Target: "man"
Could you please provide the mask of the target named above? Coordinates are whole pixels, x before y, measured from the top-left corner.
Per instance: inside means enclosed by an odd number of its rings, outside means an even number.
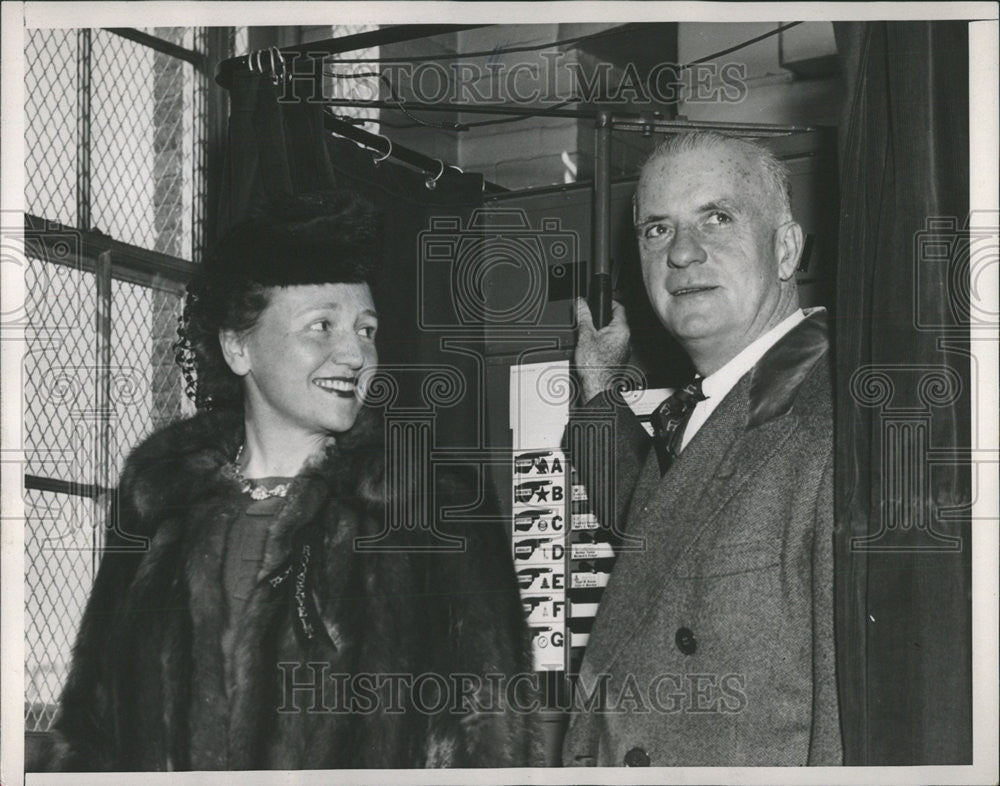
[[[655,412],[656,436],[651,440],[633,413],[610,395],[612,369],[627,361],[629,332],[623,307],[615,303],[611,324],[596,331],[586,305],[580,300],[576,363],[587,408],[612,407],[615,430],[615,521],[627,536],[602,600],[580,671],[576,707],[562,750],[565,766],[797,765],[842,763],[834,666],[832,532],[832,408],[825,311],[800,311],[794,275],[802,252],[803,234],[790,212],[786,173],[771,153],[754,144],[708,132],[669,137],[644,165],[636,194],[634,216],[646,293],[663,324],[688,352],[699,376]],[[577,455],[575,459],[585,478],[608,457]],[[608,490],[591,486],[592,500]]]

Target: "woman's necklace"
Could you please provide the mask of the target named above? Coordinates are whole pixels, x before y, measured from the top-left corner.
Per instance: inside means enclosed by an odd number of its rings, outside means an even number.
[[[255,483],[245,478],[240,468],[240,461],[244,451],[245,444],[241,444],[235,458],[229,465],[231,475],[239,484],[242,493],[248,494],[252,499],[257,501],[275,497],[283,498],[287,495],[290,483],[282,483],[270,488]]]

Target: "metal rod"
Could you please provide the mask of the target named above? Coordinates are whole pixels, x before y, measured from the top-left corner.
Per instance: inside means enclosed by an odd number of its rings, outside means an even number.
[[[154,278],[159,288],[180,291],[198,269],[196,264],[158,252],[131,246],[94,231],[85,231],[25,213],[25,238],[45,253],[45,258],[49,263],[69,266],[76,269],[97,274],[97,257],[104,251],[110,252],[114,260],[112,273],[114,278],[150,286]],[[58,247],[67,233],[72,233],[80,241],[80,248],[68,255]]]
[[[327,130],[381,152],[385,152],[386,142],[384,137],[371,133],[339,119],[326,115],[324,119],[324,126]],[[391,157],[395,159],[427,172],[437,172],[439,161],[411,149],[392,143]]]
[[[327,130],[376,150],[383,152],[386,145],[385,137],[370,133],[351,124],[326,115],[324,119],[324,126]],[[435,174],[440,170],[441,161],[427,156],[409,148],[393,143],[390,153],[392,158],[422,171]],[[507,189],[484,180],[484,189],[490,193],[505,193]]]
[[[77,137],[77,186],[76,190],[77,212],[77,228],[87,231],[91,229],[91,155],[91,33],[90,29],[81,29],[77,35],[79,54],[77,61],[78,106]]]
[[[161,38],[141,31],[134,28],[103,28],[118,36],[132,41],[170,56],[192,64],[197,68],[204,68],[207,62],[207,58],[203,53],[183,47]]]
[[[758,136],[776,136],[807,132],[815,129],[810,126],[777,125],[761,123],[670,120],[661,117],[659,113],[622,112],[610,116],[610,127],[616,131],[675,133],[688,130],[717,129],[724,125],[728,132],[735,135]],[[407,102],[403,105],[410,112],[441,112],[533,117],[554,117],[595,120],[601,111],[593,109],[557,109],[541,107],[519,107],[504,105],[472,105],[444,102],[429,104]],[[387,100],[325,99],[324,105],[335,106],[398,110],[398,102]]]
[[[112,265],[110,252],[104,251],[97,256],[95,274],[97,308],[96,313],[96,358],[97,362],[95,415],[92,428],[96,431],[96,449],[94,486],[109,488],[111,483],[112,444],[113,440],[111,411],[112,369]],[[93,557],[96,571],[98,555],[103,545],[102,537],[109,523],[106,519],[109,511],[99,509],[96,514],[104,519],[95,531],[96,542]]]
[[[365,48],[403,42],[450,33],[479,28],[487,25],[446,25],[417,24],[390,26],[371,31],[293,46],[283,47],[278,50],[286,57],[311,54],[338,54]],[[216,81],[221,85],[228,87],[235,72],[249,71],[249,57],[251,53],[230,58],[219,63],[216,70]]]
[[[724,130],[727,134],[741,136],[760,137],[784,136],[815,131],[813,126],[774,125],[761,123],[675,120],[655,120],[635,119],[622,117],[612,119],[612,129],[618,131],[648,133],[676,133],[699,130]]]
[[[589,295],[589,303],[595,327],[601,329],[611,321],[611,264],[610,253],[611,243],[610,232],[611,210],[611,114],[606,111],[600,111],[596,119],[595,138],[593,194],[593,261]]]
[[[209,146],[211,142],[208,131],[210,112],[208,106],[207,95],[210,85],[207,69],[200,67],[195,67],[193,75],[194,133],[192,170],[192,178],[194,185],[190,207],[191,213],[192,241],[189,252],[193,261],[200,262],[205,248],[205,216],[209,212],[206,201]],[[195,41],[207,48],[211,28],[204,28],[195,31]]]
[[[62,494],[93,499],[97,499],[102,494],[107,493],[110,489],[90,484],[79,483],[34,475],[26,474],[24,478],[24,489],[33,490],[58,494]]]
[[[564,109],[539,106],[515,106],[504,104],[469,104],[449,102],[422,103],[406,101],[404,105],[409,112],[418,111],[519,116],[531,117],[536,116],[573,118],[580,119],[592,119],[596,117],[596,111],[592,109]],[[329,98],[324,100],[324,105],[381,109],[399,109],[399,102],[389,99],[369,100]],[[641,117],[637,113],[635,118]]]

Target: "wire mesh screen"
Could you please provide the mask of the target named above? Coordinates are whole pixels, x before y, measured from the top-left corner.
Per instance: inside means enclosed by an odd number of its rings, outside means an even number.
[[[97,397],[96,315],[97,311],[96,281],[93,273],[29,257],[26,278],[30,324],[25,355],[24,428],[27,454],[27,474],[88,485],[95,481],[96,473],[93,426]]]
[[[192,209],[196,170],[192,129],[196,87],[201,84],[190,64],[102,30],[95,30],[93,39],[91,108],[92,214],[92,225],[121,241],[189,260],[193,258]]]
[[[26,211],[72,226],[78,226],[77,197],[77,176],[80,152],[75,140],[79,131],[78,80],[78,32],[74,30],[26,30],[25,62],[26,94],[25,108],[26,190]]]
[[[25,642],[26,646],[25,699],[25,731],[44,731],[49,729],[55,713],[56,703],[68,671],[72,643],[94,579],[95,544],[97,503],[88,498],[29,489],[24,496],[28,513],[25,529],[26,573]]]
[[[203,190],[198,128],[205,91],[204,77],[187,62],[101,29],[89,31],[29,30],[26,36],[26,203],[28,212],[83,229],[95,228],[119,240],[188,260],[195,259],[200,221],[199,199]],[[155,28],[152,32],[196,51],[203,47],[204,35],[201,28]],[[90,208],[90,226],[81,226],[80,203]]]
[[[113,314],[118,316],[112,322],[112,338],[111,401],[113,406],[112,443],[113,475],[116,480],[129,450],[154,430],[188,413],[191,402],[184,396],[181,374],[174,360],[173,345],[177,337],[176,328],[182,300],[176,293],[115,280],[112,285]]]
[[[374,101],[380,99],[380,83],[378,75],[378,63],[337,63],[338,56],[334,55],[327,63],[323,89],[325,98],[341,99],[368,100]],[[366,120],[362,125],[366,130],[376,134],[380,132],[379,113],[378,108],[337,106],[333,108],[333,113],[342,119]],[[377,30],[379,26],[371,24],[333,25],[321,37],[342,37]],[[351,59],[378,58],[380,53],[379,46],[374,46],[345,53],[342,57]]]
[[[192,404],[184,397],[180,374],[173,360],[173,343],[182,299],[177,292],[116,280],[112,281],[111,364],[107,370],[97,362],[97,300],[94,274],[32,258],[27,277],[32,322],[26,355],[25,428],[28,446],[28,474],[89,485],[105,479],[100,464],[100,432],[106,421],[100,416],[98,388],[105,384],[109,392],[109,483],[115,484],[129,449],[155,429],[192,412]],[[69,666],[69,655],[92,583],[104,505],[86,497],[29,488],[26,494],[26,730],[47,731]]]
[[[249,30],[246,26],[234,28],[232,50],[234,55],[238,55],[247,54],[249,47]]]
[[[84,255],[81,230],[98,230],[129,245],[188,260],[198,259],[204,183],[204,77],[189,63],[104,30],[28,30],[26,38],[26,201],[28,213],[65,226],[50,226],[28,251],[26,278],[29,320],[24,371],[26,602],[25,731],[49,730],[70,662],[70,655],[97,565],[107,496],[101,488],[116,483],[126,453],[154,429],[191,412],[172,353],[181,301],[177,287],[158,276],[129,269],[129,261],[112,251],[110,277]],[[148,33],[197,52],[205,47],[200,28],[154,28]],[[110,314],[110,336],[101,332],[100,314]]]
[[[183,47],[187,49],[201,52],[205,52],[205,42],[201,28],[187,27],[157,27],[153,28],[138,28],[140,31]]]

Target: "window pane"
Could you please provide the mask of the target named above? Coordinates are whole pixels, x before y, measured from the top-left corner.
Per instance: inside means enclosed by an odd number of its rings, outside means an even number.
[[[71,650],[94,579],[94,541],[97,506],[91,499],[28,489],[25,494],[26,515],[25,538],[26,557],[25,570],[26,611],[25,616],[25,731],[47,731],[51,725],[59,695],[66,678],[71,658]]]
[[[78,90],[77,68],[78,32],[74,30],[27,30],[25,49],[25,106],[26,182],[25,195],[27,212],[74,226],[78,224],[76,180],[77,176]]]
[[[365,76],[379,71],[378,63],[349,63],[337,64],[335,54],[326,69],[330,76],[325,77],[324,94],[327,98],[354,100],[379,100],[381,86],[378,76]],[[365,118],[369,121],[362,126],[365,130],[376,134],[380,132],[379,118],[380,112],[376,107],[352,107],[338,106],[331,108],[337,116],[349,118]],[[335,25],[330,27],[323,37],[342,37],[377,30],[380,26],[373,24],[356,24],[352,25]],[[379,47],[376,46],[347,52],[342,55],[345,59],[379,58]]]
[[[233,49],[232,56],[237,56],[247,54],[249,45],[248,31],[248,27],[234,27]]]
[[[104,30],[87,31],[29,30],[26,42],[26,198],[29,212],[76,228],[81,219],[77,209],[81,130],[90,130],[90,226],[126,243],[191,261],[200,230],[195,214],[203,208],[205,79],[190,65]],[[26,475],[85,484],[116,482],[125,456],[143,437],[167,422],[193,413],[172,355],[181,300],[178,292],[111,279],[111,427],[98,407],[105,370],[98,363],[97,317],[101,309],[94,275],[80,268],[80,232],[67,231],[65,244],[46,231],[47,246],[29,246],[26,279],[30,325],[24,369]],[[93,580],[105,503],[51,491],[25,491],[26,598],[26,730],[45,732],[50,726],[71,658],[71,649]],[[190,49],[205,51],[203,28],[155,28],[146,32]],[[81,39],[90,35],[90,118],[80,116]],[[107,476],[102,472],[103,437],[108,436]]]
[[[96,325],[97,304],[95,279],[91,273],[29,257],[26,279],[30,328],[27,332],[24,409],[28,474],[87,484],[95,482],[97,380]]]
[[[137,28],[142,32],[162,39],[190,50],[199,51],[204,51],[204,39],[196,33],[202,28],[182,27],[157,27],[155,28]]]
[[[93,38],[92,89],[92,226],[124,242],[185,259],[192,259],[192,211],[195,171],[192,135],[196,80],[192,65],[102,30],[96,30]]]
[[[112,396],[115,420],[111,450],[114,458],[113,478],[117,479],[127,453],[144,437],[156,429],[187,414],[180,370],[174,360],[173,345],[177,338],[177,319],[181,306],[181,298],[175,293],[115,280],[112,284],[113,306],[112,338],[113,372]]]

